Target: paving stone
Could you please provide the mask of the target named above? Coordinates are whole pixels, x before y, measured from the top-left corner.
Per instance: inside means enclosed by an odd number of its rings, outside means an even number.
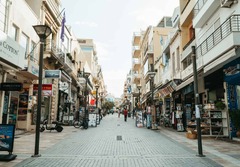
[[[125,123],[123,119],[117,117],[117,115],[108,115],[101,120],[101,125],[97,127],[90,127],[86,130],[76,129],[73,127],[66,127],[62,133],[47,133],[41,134],[43,138],[39,141],[45,144],[45,149],[42,145],[40,151],[41,157],[36,158],[32,158],[28,152],[20,153],[17,160],[22,159],[22,161],[17,163],[15,167],[69,167],[67,166],[76,167],[151,167],[216,167],[221,166],[221,162],[231,165],[236,165],[239,161],[239,154],[231,154],[231,156],[217,151],[217,150],[208,148],[207,157],[200,157],[196,156],[196,140],[192,141],[181,137],[177,132],[172,132],[164,130],[156,131],[145,128],[137,128],[133,119],[129,118]],[[222,161],[223,155],[227,158],[234,161],[232,164],[228,161]],[[15,141],[24,143],[23,138],[25,137],[21,137]],[[220,156],[219,164],[213,161],[218,159]]]

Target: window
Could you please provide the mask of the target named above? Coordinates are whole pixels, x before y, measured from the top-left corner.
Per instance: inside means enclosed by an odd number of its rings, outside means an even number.
[[[177,70],[175,66],[176,61],[175,54],[176,53],[172,53],[172,72],[174,77],[175,73],[175,70]]]
[[[18,34],[19,28],[17,26],[13,25],[12,24],[11,30],[9,36],[16,41],[19,41],[17,40],[18,38]]]
[[[31,62],[32,61],[38,60],[38,57],[36,53],[35,55],[36,51],[36,43],[32,41],[31,42],[31,50],[29,55],[30,55]]]
[[[29,40],[28,36],[23,33],[21,35],[20,41],[20,45],[25,48],[25,58],[27,58],[28,51],[29,47]]]
[[[182,63],[183,63],[183,70],[185,70],[188,66],[192,64],[192,60],[191,56],[189,56],[185,59],[184,59]]]
[[[177,58],[176,63],[176,70],[179,71],[180,69],[180,55],[179,46],[176,51],[176,60]]]

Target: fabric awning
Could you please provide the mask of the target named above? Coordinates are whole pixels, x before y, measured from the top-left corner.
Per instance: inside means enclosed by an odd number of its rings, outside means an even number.
[[[170,94],[175,91],[177,87],[182,81],[179,79],[176,79],[172,80],[162,86],[159,90],[160,96],[163,97],[164,97]]]

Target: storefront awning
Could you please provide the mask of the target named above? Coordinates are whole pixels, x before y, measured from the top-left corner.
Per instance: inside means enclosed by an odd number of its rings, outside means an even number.
[[[164,97],[170,94],[175,91],[177,87],[182,81],[179,79],[176,79],[172,80],[165,84],[159,89],[159,93],[161,97]]]

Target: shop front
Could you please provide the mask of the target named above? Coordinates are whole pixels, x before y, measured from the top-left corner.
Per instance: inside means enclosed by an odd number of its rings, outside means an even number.
[[[233,115],[232,112],[240,112],[240,62],[240,58],[237,59],[224,66],[223,73],[224,71],[224,80],[226,83],[227,97],[229,113],[231,115]],[[236,133],[238,129],[234,126],[232,118],[231,117],[230,124],[230,133],[231,137],[236,137]],[[240,117],[239,119],[235,121],[239,123],[237,124],[240,124]]]

